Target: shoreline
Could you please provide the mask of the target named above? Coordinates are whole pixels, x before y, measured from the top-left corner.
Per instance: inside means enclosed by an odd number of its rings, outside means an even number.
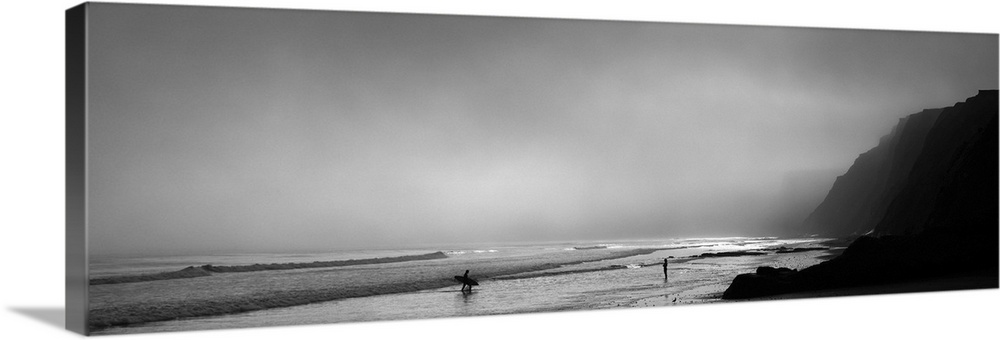
[[[233,314],[269,309],[290,307],[337,300],[412,292],[444,288],[456,284],[449,274],[469,265],[481,267],[476,278],[482,280],[528,272],[542,271],[572,265],[646,255],[670,248],[636,248],[624,250],[608,249],[604,252],[587,252],[588,256],[569,258],[542,263],[529,263],[511,266],[495,266],[491,268],[480,260],[461,260],[451,256],[436,260],[454,261],[440,265],[439,273],[423,273],[415,277],[408,273],[395,271],[397,275],[386,277],[377,285],[361,286],[342,275],[345,270],[352,270],[364,277],[371,270],[381,270],[383,276],[394,271],[384,265],[403,266],[400,262],[375,263],[352,266],[339,266],[335,268],[303,268],[290,271],[272,270],[224,272],[182,280],[151,280],[118,284],[89,285],[91,289],[100,292],[101,304],[90,305],[88,327],[92,332],[112,327],[126,327],[152,322]],[[294,289],[260,284],[260,282],[275,282],[285,277],[295,277]],[[225,292],[234,290],[241,293],[229,295]],[[526,261],[518,256],[518,262]],[[175,292],[165,294],[168,289]],[[177,285],[182,281],[186,286]]]
[[[292,281],[298,289],[282,292],[262,291],[259,282],[266,282],[289,277],[275,271],[221,273],[220,275],[184,280],[201,288],[252,288],[254,292],[267,294],[240,294],[223,299],[211,294],[205,300],[159,301],[159,296],[170,296],[155,288],[180,290],[164,281],[156,281],[118,285],[99,285],[110,294],[129,287],[139,289],[132,293],[154,292],[159,295],[141,305],[121,302],[121,295],[113,294],[105,308],[94,310],[92,329],[99,332],[109,328],[128,328],[150,322],[205,318],[284,307],[293,307],[321,302],[406,293],[428,290],[434,291],[455,283],[450,280],[433,280],[456,267],[478,267],[482,278],[504,281],[541,278],[545,280],[571,274],[585,274],[616,269],[657,267],[661,264],[646,261],[637,267],[614,265],[558,271],[551,270],[568,265],[649,254],[657,251],[682,249],[681,248],[642,248],[620,251],[606,249],[583,252],[558,252],[564,255],[573,255],[574,260],[558,261],[551,259],[537,263],[521,263],[526,273],[490,259],[469,259],[455,262],[441,268],[442,274],[420,272],[419,278],[428,280],[412,281],[414,273],[397,271],[410,265],[374,266],[346,267],[335,271],[312,269],[297,270]],[[754,248],[743,251],[718,250],[709,252],[684,252],[673,258],[671,269],[678,270],[676,286],[669,283],[655,270],[637,277],[641,281],[658,276],[652,284],[660,288],[636,294],[625,291],[609,293],[607,303],[591,305],[586,309],[661,306],[842,296],[997,288],[997,275],[983,272],[961,274],[886,284],[798,292],[762,297],[728,300],[720,298],[735,276],[751,272],[760,266],[779,266],[800,270],[822,263],[824,259],[844,252],[845,247],[836,247],[835,241],[805,241],[787,243],[780,247]],[[374,286],[354,292],[343,276],[348,268],[360,277],[368,277],[370,269],[399,274],[384,286]],[[710,280],[685,281],[687,272],[700,270],[706,264],[742,267],[738,270],[727,269]],[[463,305],[471,298],[464,296]],[[579,260],[576,255],[588,255]],[[187,288],[183,291],[201,291]],[[489,293],[478,298],[488,298]]]

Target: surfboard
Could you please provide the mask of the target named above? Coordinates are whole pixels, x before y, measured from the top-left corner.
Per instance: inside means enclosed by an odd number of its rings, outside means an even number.
[[[469,278],[462,276],[454,276],[455,280],[456,280],[462,283],[470,285],[478,285],[478,282],[470,278]]]

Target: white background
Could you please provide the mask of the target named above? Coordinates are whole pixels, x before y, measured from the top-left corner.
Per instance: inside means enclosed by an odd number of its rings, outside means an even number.
[[[957,292],[906,294],[879,296],[583,312],[570,312],[508,316],[245,329],[117,336],[122,339],[144,338],[159,339],[386,338],[433,339],[461,337],[469,339],[576,338],[592,339],[625,337],[713,339],[738,338],[760,339],[784,337],[829,339],[842,338],[993,338],[999,333],[997,318],[1000,313],[1000,289]],[[2,12],[2,72],[0,98],[0,226],[2,230],[0,330],[2,338],[70,338],[79,336],[63,330],[61,314],[64,298],[64,10],[78,4],[74,1],[20,1],[7,1]],[[986,1],[821,1],[687,1],[683,4],[630,1],[483,1],[215,1],[193,0],[189,1],[154,1],[158,3],[459,14],[661,21],[998,33],[997,7]]]

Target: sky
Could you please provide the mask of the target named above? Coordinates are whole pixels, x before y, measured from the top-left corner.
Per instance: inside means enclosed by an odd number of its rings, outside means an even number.
[[[791,233],[859,154],[873,147],[904,116],[924,109],[948,106],[997,85],[997,35],[423,15],[131,5],[91,4],[88,121],[89,247],[94,254],[164,254],[316,251],[489,243],[720,236],[765,236]]]

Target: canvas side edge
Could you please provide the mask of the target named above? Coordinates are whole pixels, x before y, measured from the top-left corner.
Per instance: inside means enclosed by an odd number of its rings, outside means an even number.
[[[88,2],[66,10],[65,17],[65,87],[65,132],[66,180],[65,269],[65,329],[87,335],[88,300],[87,207],[87,149],[86,144],[87,128],[87,30]]]

